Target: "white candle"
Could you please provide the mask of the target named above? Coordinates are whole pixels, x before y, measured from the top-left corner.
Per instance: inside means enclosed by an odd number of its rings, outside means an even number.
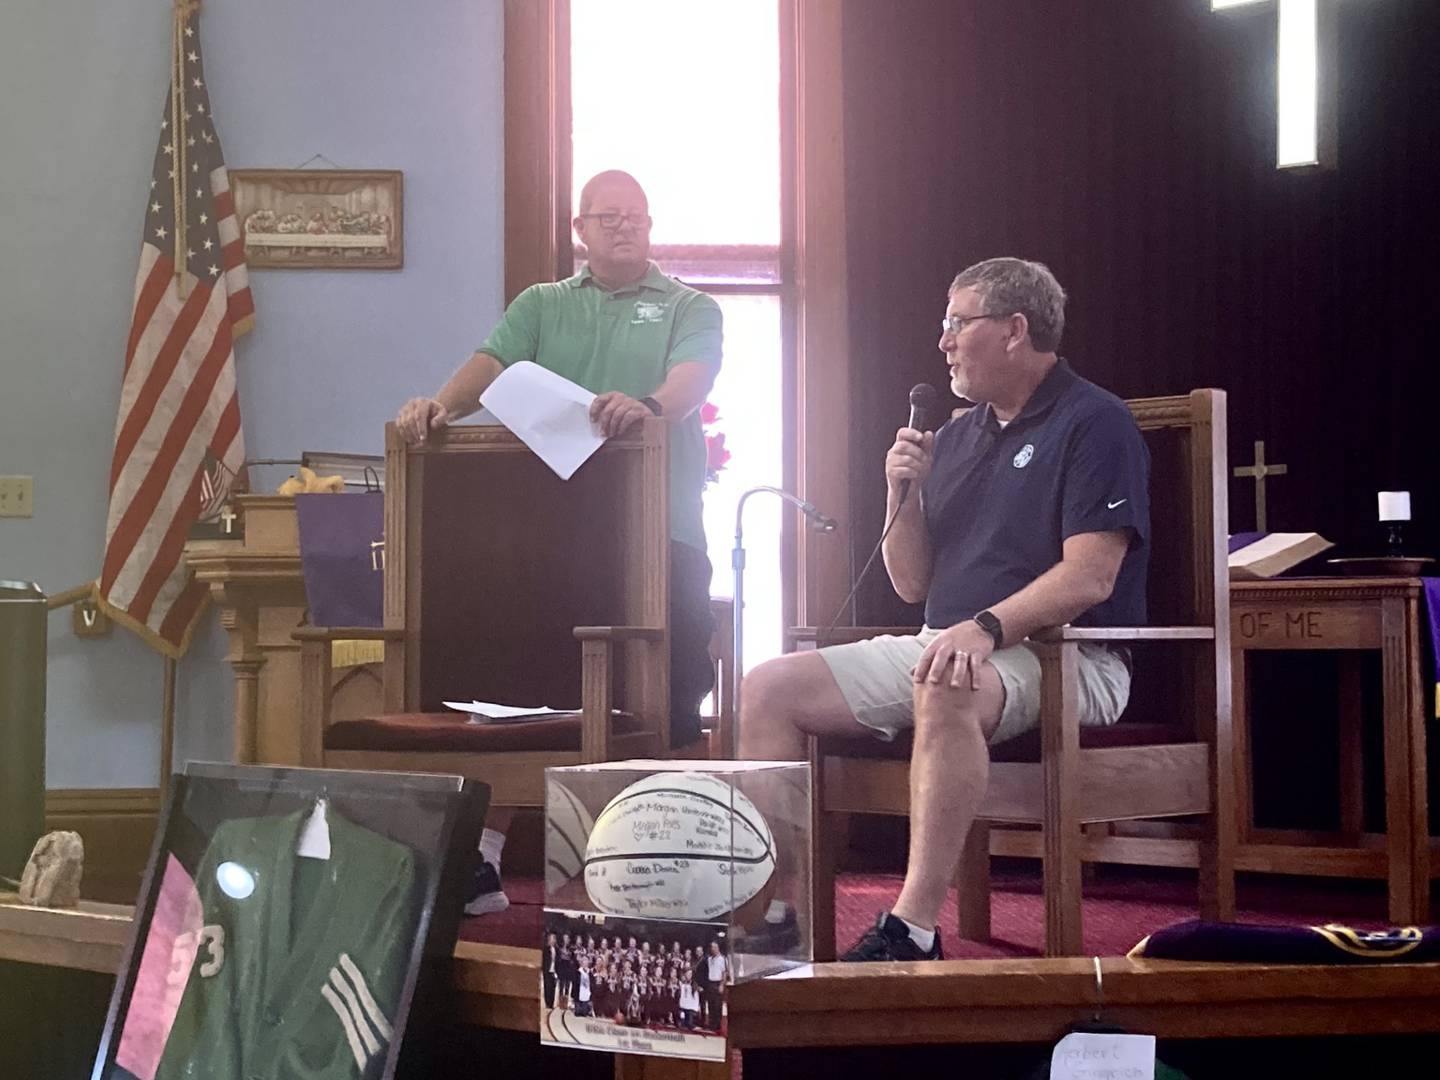
[[[1389,492],[1381,490],[1378,494],[1378,516],[1380,521],[1407,521],[1411,519],[1410,502],[1410,493],[1406,491]]]

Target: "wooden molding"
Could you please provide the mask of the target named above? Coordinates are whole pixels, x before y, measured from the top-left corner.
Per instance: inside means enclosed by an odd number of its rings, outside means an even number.
[[[505,304],[533,283],[556,280],[571,257],[570,215],[571,199],[569,0],[505,0],[504,122],[505,156]]]
[[[52,818],[67,817],[117,816],[141,814],[158,815],[162,799],[157,788],[123,788],[119,789],[51,789],[46,792],[45,813],[47,824]]]
[[[827,0],[794,0],[794,113],[791,142],[794,146],[795,268],[792,296],[796,322],[796,477],[799,494],[839,522],[839,529],[830,535],[798,530],[796,578],[801,584],[793,625],[827,625],[850,586],[847,547],[851,542],[849,493],[851,358],[849,348],[841,22],[844,5]]]
[[[133,912],[130,906],[82,900],[76,909],[45,909],[21,905],[14,893],[0,892],[0,960],[111,974],[118,970],[130,934]]]

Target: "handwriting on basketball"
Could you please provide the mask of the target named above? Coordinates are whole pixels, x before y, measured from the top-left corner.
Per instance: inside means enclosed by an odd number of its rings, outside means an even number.
[[[672,807],[661,804],[645,804],[640,808],[640,812],[653,810],[660,815],[656,817],[638,817],[631,822],[632,838],[637,841],[644,840],[672,840],[672,835],[682,827],[679,817],[671,815]]]
[[[775,870],[774,841],[766,822],[751,800],[721,780],[705,774],[660,772],[630,785],[614,797],[596,819],[584,852],[586,893],[599,910],[614,914],[700,919],[714,919],[753,898],[766,884]]]

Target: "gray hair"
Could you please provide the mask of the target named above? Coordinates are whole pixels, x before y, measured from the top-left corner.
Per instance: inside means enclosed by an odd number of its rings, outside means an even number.
[[[950,285],[950,294],[970,287],[983,298],[990,314],[1021,313],[1027,318],[1032,346],[1040,353],[1053,352],[1058,348],[1064,328],[1064,310],[1066,294],[1048,267],[1041,263],[1009,257],[986,259],[961,271]]]

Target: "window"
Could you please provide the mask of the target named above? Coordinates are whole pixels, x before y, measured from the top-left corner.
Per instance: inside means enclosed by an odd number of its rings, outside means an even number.
[[[736,500],[756,485],[784,486],[785,449],[783,304],[785,300],[781,173],[780,10],[777,0],[570,0],[572,193],[576,201],[586,178],[614,167],[633,173],[647,191],[652,219],[652,256],[667,273],[715,295],[725,316],[724,364],[711,399],[720,413],[709,432],[723,435],[730,458],[705,491],[705,519],[714,595],[730,596]],[[771,496],[747,501],[744,522],[746,563],[745,669],[780,652],[785,592],[781,569],[781,523],[783,506]],[[584,249],[575,251],[576,265],[584,261]]]

